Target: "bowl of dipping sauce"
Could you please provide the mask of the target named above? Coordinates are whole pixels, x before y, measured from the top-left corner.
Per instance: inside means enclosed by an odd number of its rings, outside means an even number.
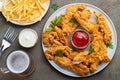
[[[74,47],[78,49],[83,49],[87,47],[90,41],[90,36],[88,32],[82,29],[78,29],[74,31],[71,38],[71,42]]]
[[[35,30],[29,28],[25,28],[27,29],[24,29],[20,32],[19,37],[19,44],[23,47],[27,48],[31,48],[31,47],[35,46],[36,42],[37,44],[38,36]]]

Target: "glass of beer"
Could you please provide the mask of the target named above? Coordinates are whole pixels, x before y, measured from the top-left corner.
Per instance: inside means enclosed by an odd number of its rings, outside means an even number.
[[[14,51],[7,56],[5,63],[6,67],[3,67],[3,66],[0,68],[2,73],[6,74],[9,73],[19,76],[23,77],[28,76],[34,72],[36,68],[36,64],[33,58],[24,51],[20,50],[16,50],[18,51]]]

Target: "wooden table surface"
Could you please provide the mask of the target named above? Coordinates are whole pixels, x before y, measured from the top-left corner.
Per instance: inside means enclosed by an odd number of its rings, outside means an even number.
[[[15,26],[15,31],[19,33],[22,29],[28,28],[32,28],[32,29],[36,30],[39,36],[39,39],[37,45],[33,48],[29,49],[25,49],[21,47],[18,43],[18,40],[15,41],[13,45],[4,52],[4,56],[10,53],[11,51],[16,50],[24,50],[33,56],[34,58],[37,62],[37,67],[34,73],[31,75],[27,77],[23,78],[18,78],[10,75],[6,75],[0,74],[0,80],[119,80],[120,74],[120,41],[120,35],[119,37],[120,31],[120,0],[51,0],[50,8],[49,9],[47,13],[41,21],[29,26],[18,26],[10,23],[5,20],[1,13],[0,14],[0,43],[2,40],[3,36],[5,33],[5,32],[9,26]],[[76,2],[81,3],[88,3],[96,6],[100,8],[105,12],[108,14],[108,15],[112,20],[115,26],[117,33],[118,37],[118,41],[116,53],[110,64],[103,70],[95,75],[91,76],[92,77],[80,78],[74,78],[66,76],[62,74],[56,70],[49,64],[44,55],[42,50],[41,41],[41,35],[43,28],[45,24],[45,23],[50,16],[51,15],[55,12],[54,11],[51,7],[52,4],[55,3],[59,5],[59,7],[61,7],[70,3],[78,3]]]

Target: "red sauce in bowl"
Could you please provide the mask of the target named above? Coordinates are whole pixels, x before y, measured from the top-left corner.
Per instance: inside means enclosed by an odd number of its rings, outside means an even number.
[[[84,31],[86,30],[78,29],[80,30],[76,30],[73,34],[72,37],[71,41],[72,39],[72,45],[77,48],[81,49],[87,47],[87,45],[88,45],[90,40],[88,32]]]

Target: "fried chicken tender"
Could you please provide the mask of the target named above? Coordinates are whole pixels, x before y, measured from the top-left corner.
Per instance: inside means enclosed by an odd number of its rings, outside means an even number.
[[[69,42],[67,37],[63,35],[62,30],[56,26],[55,26],[54,30],[50,32],[48,31],[43,32],[42,35],[44,45],[49,47],[50,46],[55,46],[53,47],[58,46],[63,46],[61,45],[69,46]]]
[[[69,41],[67,37],[68,36],[64,36],[62,30],[56,26],[54,30],[56,31],[54,32],[57,32],[59,39],[59,43],[60,41],[63,45],[68,46],[69,46]]]
[[[102,63],[103,62],[110,62],[112,60],[108,57],[107,52],[107,48],[104,42],[102,40],[100,44],[99,45],[99,47],[100,45],[99,50],[96,51],[88,56],[88,58],[90,65],[90,70],[91,72],[95,72],[97,70],[98,66],[98,64]]]
[[[87,59],[87,57],[89,53],[89,51],[81,51],[74,57],[73,61],[79,61],[81,63],[88,64]]]
[[[95,62],[91,64],[89,69],[90,71],[91,72],[95,72],[98,68],[98,64],[100,63],[97,62]]]
[[[68,68],[69,70],[72,66],[72,62],[69,58],[65,57],[61,57],[55,56],[55,60],[54,58],[55,62],[56,62],[60,64],[60,65]]]
[[[108,24],[106,20],[104,15],[100,13],[96,12],[94,12],[94,13],[97,18],[98,23],[100,27],[102,34],[103,32],[103,37],[104,41],[106,44],[110,42],[112,38],[112,34]]]
[[[75,52],[71,52],[69,56],[66,56],[72,60],[75,59],[73,58],[81,52],[79,51],[73,51]]]
[[[92,14],[90,10],[86,9],[80,12],[79,10],[80,14],[81,12],[81,17],[84,19],[89,19],[90,18]]]
[[[91,22],[93,21],[88,20],[89,16],[91,13],[89,13],[89,10],[87,10],[89,14],[85,14],[84,12],[77,11],[74,15],[75,18],[80,25],[89,32],[91,33],[99,28],[98,27],[98,26],[96,22]],[[87,20],[86,18],[87,16]]]
[[[62,20],[57,26],[60,26],[64,35],[67,36],[71,33],[78,27],[78,23],[72,24],[71,22],[65,23],[64,21],[66,20]]]
[[[87,5],[85,4],[80,4],[82,5],[78,4],[74,4],[76,5],[72,5],[67,8],[66,13],[66,14],[70,14],[71,12],[72,16],[75,12],[84,10],[85,8],[86,10]]]
[[[48,59],[53,59],[54,61],[54,56],[56,55],[56,51],[61,50],[62,50],[64,55],[66,56],[70,56],[69,55],[72,51],[72,49],[70,47],[66,46],[56,46],[58,47],[53,47],[45,51],[45,54]]]
[[[101,42],[101,47],[98,53],[97,53],[99,57],[100,63],[102,62],[106,62],[104,61],[109,62],[112,60],[108,57],[107,52],[107,48],[104,42]]]
[[[59,39],[59,38],[56,32],[50,31],[52,32],[46,31],[42,33],[42,37],[44,45],[44,46],[48,46],[46,47],[51,46],[52,46],[52,41],[53,43],[54,39]],[[59,42],[59,44],[60,44],[60,43]]]
[[[62,66],[68,68],[66,69],[70,69],[82,75],[83,77],[86,73],[87,75],[89,71],[89,69],[86,65],[80,64],[73,64],[71,60],[72,59],[70,59],[67,57],[61,57],[55,56],[55,57],[54,61],[61,65]]]
[[[74,18],[73,16],[76,11],[81,11],[85,9],[86,8],[86,4],[80,4],[82,5],[78,4],[76,5],[72,5],[67,8],[66,13],[67,14],[63,14],[61,15],[62,17],[62,21],[58,24],[56,25],[61,27],[64,34],[65,35],[67,36],[68,35],[74,31],[78,26],[78,23],[73,24],[71,23],[71,19]]]
[[[76,64],[82,64],[86,66],[89,68],[90,72],[95,72],[97,70],[98,66],[98,64],[107,61],[108,62],[110,61],[110,58],[107,56],[106,51],[102,51],[101,49],[99,52],[93,53],[92,54],[89,54],[89,52],[88,51],[81,51],[76,56],[74,56],[74,58],[73,58],[73,63],[74,61],[79,61],[79,63]],[[104,50],[103,48],[100,48]],[[105,45],[104,48],[105,48]],[[106,49],[105,50],[106,50]],[[73,64],[74,64],[74,63]]]
[[[93,33],[91,35],[91,46],[94,47],[95,52],[98,52],[99,51],[101,47],[101,43],[103,42],[103,37],[101,33],[102,32],[100,32],[97,30],[93,31]]]
[[[97,70],[98,66],[98,64],[99,64],[103,62],[110,62],[110,59],[107,55],[107,54],[101,51],[98,52],[94,53],[93,53],[88,56],[88,61],[90,68],[90,72],[95,72]]]
[[[85,65],[81,63],[79,64],[73,64],[72,68],[71,69],[76,72],[83,76],[89,73],[89,68]]]

